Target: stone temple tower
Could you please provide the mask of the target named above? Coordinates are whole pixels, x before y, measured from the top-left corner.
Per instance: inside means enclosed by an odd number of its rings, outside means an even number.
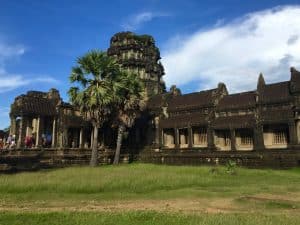
[[[121,32],[116,34],[112,37],[110,42],[110,46],[107,51],[109,56],[114,56],[123,69],[138,74],[145,84],[146,90],[148,97],[158,94],[165,92],[165,84],[162,78],[164,74],[164,69],[160,61],[160,54],[159,49],[155,46],[155,42],[152,36],[146,35],[137,35],[131,32]]]

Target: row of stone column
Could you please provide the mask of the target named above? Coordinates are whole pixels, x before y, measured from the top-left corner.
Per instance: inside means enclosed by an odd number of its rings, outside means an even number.
[[[35,117],[22,116],[18,117],[13,117],[12,115],[11,120],[10,135],[15,135],[17,148],[21,148],[25,146],[25,136],[31,136],[32,133],[35,132],[35,146],[42,146],[42,135],[45,129],[44,122],[45,118],[41,116]],[[59,126],[57,118],[53,117],[52,119],[52,131],[51,135],[52,139],[51,147],[53,148],[58,147],[62,148],[67,147],[68,143],[68,129],[72,129],[67,127],[63,129],[63,130],[60,134],[59,130]],[[93,128],[90,137],[86,136],[87,130],[85,127],[78,127],[79,131],[79,143],[77,147],[82,148],[86,147],[85,142],[90,138],[90,145],[87,147],[91,148],[93,141]],[[36,121],[34,127],[32,126],[34,118]]]
[[[35,146],[41,146],[42,144],[42,136],[44,128],[43,125],[44,121],[43,120],[44,118],[40,116],[36,118],[22,116],[18,118],[19,120],[19,124],[17,127],[17,118],[15,117],[11,117],[11,122],[10,135],[15,135],[17,139],[16,141],[17,147],[17,148],[21,148],[24,147],[25,141],[25,137],[27,136],[31,136],[32,133],[35,132]],[[51,134],[52,141],[51,146],[55,148],[57,141],[57,134],[56,136],[57,128],[57,119],[53,117],[52,128],[52,136]],[[34,118],[36,121],[35,126],[35,130],[31,132],[32,126],[32,122]]]
[[[253,137],[253,146],[255,150],[261,150],[265,149],[263,133],[263,126],[264,125],[260,124],[254,128]],[[288,121],[289,139],[289,145],[296,145],[300,143],[300,139],[298,141],[296,128],[295,121],[290,121],[289,123]],[[163,133],[163,129],[159,127],[159,125],[158,120],[155,124],[155,141],[156,148],[161,148],[163,145],[162,135]],[[214,136],[214,130],[212,127],[208,126],[207,131],[207,145],[208,149],[215,149]],[[234,151],[236,150],[236,130],[232,128],[233,129],[229,129],[230,132],[231,150]],[[192,148],[193,146],[193,142],[192,127],[188,125],[188,148]],[[180,143],[179,128],[172,128],[174,129],[175,137],[175,148],[180,148]]]

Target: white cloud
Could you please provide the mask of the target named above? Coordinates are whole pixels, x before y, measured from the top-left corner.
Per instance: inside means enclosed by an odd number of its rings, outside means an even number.
[[[25,52],[25,48],[23,46],[19,45],[14,46],[10,46],[0,42],[0,61],[1,59],[4,60],[6,58],[18,56],[23,55]]]
[[[140,28],[143,24],[152,20],[155,18],[159,17],[163,17],[168,16],[168,14],[162,13],[157,13],[151,12],[145,11],[147,12],[143,12],[130,16],[121,26],[123,29],[131,31],[134,31]]]
[[[18,57],[22,56],[25,52],[25,48],[21,45],[10,45],[4,42],[0,39],[0,93],[10,91],[19,87],[29,85],[29,84],[41,82],[46,83],[58,83],[59,81],[49,76],[30,76],[30,77],[18,74],[13,74],[6,71],[5,66],[7,61],[10,60],[14,60]]]
[[[225,82],[229,91],[234,92],[255,89],[259,72],[263,72],[267,83],[287,80],[290,78],[289,71],[289,66],[294,66],[300,70],[300,56],[299,52],[300,46],[300,6],[285,6],[258,12],[252,13],[225,24],[221,24],[205,30],[200,30],[194,33],[189,36],[181,37],[177,35],[175,39],[169,40],[162,52],[162,61],[166,71],[165,79],[168,86],[172,84],[185,85],[191,83],[199,82],[199,89],[203,89],[216,87],[219,82]]]
[[[57,84],[60,82],[59,81],[51,77],[47,76],[41,76],[37,77],[35,76],[27,77],[25,78],[24,76],[16,74],[9,74],[5,72],[6,71],[0,69],[0,93],[2,93],[10,91],[20,87],[36,83],[48,83]]]

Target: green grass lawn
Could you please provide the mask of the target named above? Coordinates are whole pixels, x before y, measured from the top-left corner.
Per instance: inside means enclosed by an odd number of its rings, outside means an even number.
[[[4,213],[0,215],[0,225],[14,224],[15,225],[23,225],[25,224],[32,225],[96,225],[100,224],[107,225],[275,225],[279,224],[290,225],[299,225],[300,221],[299,217],[295,216],[286,216],[278,215],[274,216],[257,214],[248,214],[244,215],[232,214],[213,214],[191,215],[178,214],[168,213],[147,212],[139,211],[141,212],[119,213],[74,213],[66,212],[44,213]]]
[[[20,224],[18,220],[27,222],[21,224],[43,224],[39,221],[50,221],[44,224],[195,224],[300,224],[300,168],[285,170],[273,170],[267,169],[261,170],[240,168],[236,168],[236,175],[232,175],[226,171],[226,167],[209,167],[167,166],[135,163],[127,165],[113,166],[103,166],[95,168],[85,167],[75,167],[35,172],[0,175],[0,224]]]

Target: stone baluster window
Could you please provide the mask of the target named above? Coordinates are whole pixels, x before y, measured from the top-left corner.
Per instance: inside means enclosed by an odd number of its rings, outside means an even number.
[[[247,145],[252,146],[253,144],[253,139],[251,134],[247,132],[242,132],[240,133],[241,139],[241,145]]]
[[[229,132],[225,132],[224,135],[224,146],[230,146],[231,143],[230,136]]]
[[[193,130],[193,144],[197,146],[198,145],[206,145],[207,143],[207,129],[203,127],[194,127]]]
[[[170,148],[174,148],[175,146],[175,133],[174,129],[170,128],[171,129],[164,129],[163,132],[163,143],[164,147]]]
[[[278,131],[274,131],[273,136],[273,144],[287,144],[287,133],[283,130],[276,130]]]

